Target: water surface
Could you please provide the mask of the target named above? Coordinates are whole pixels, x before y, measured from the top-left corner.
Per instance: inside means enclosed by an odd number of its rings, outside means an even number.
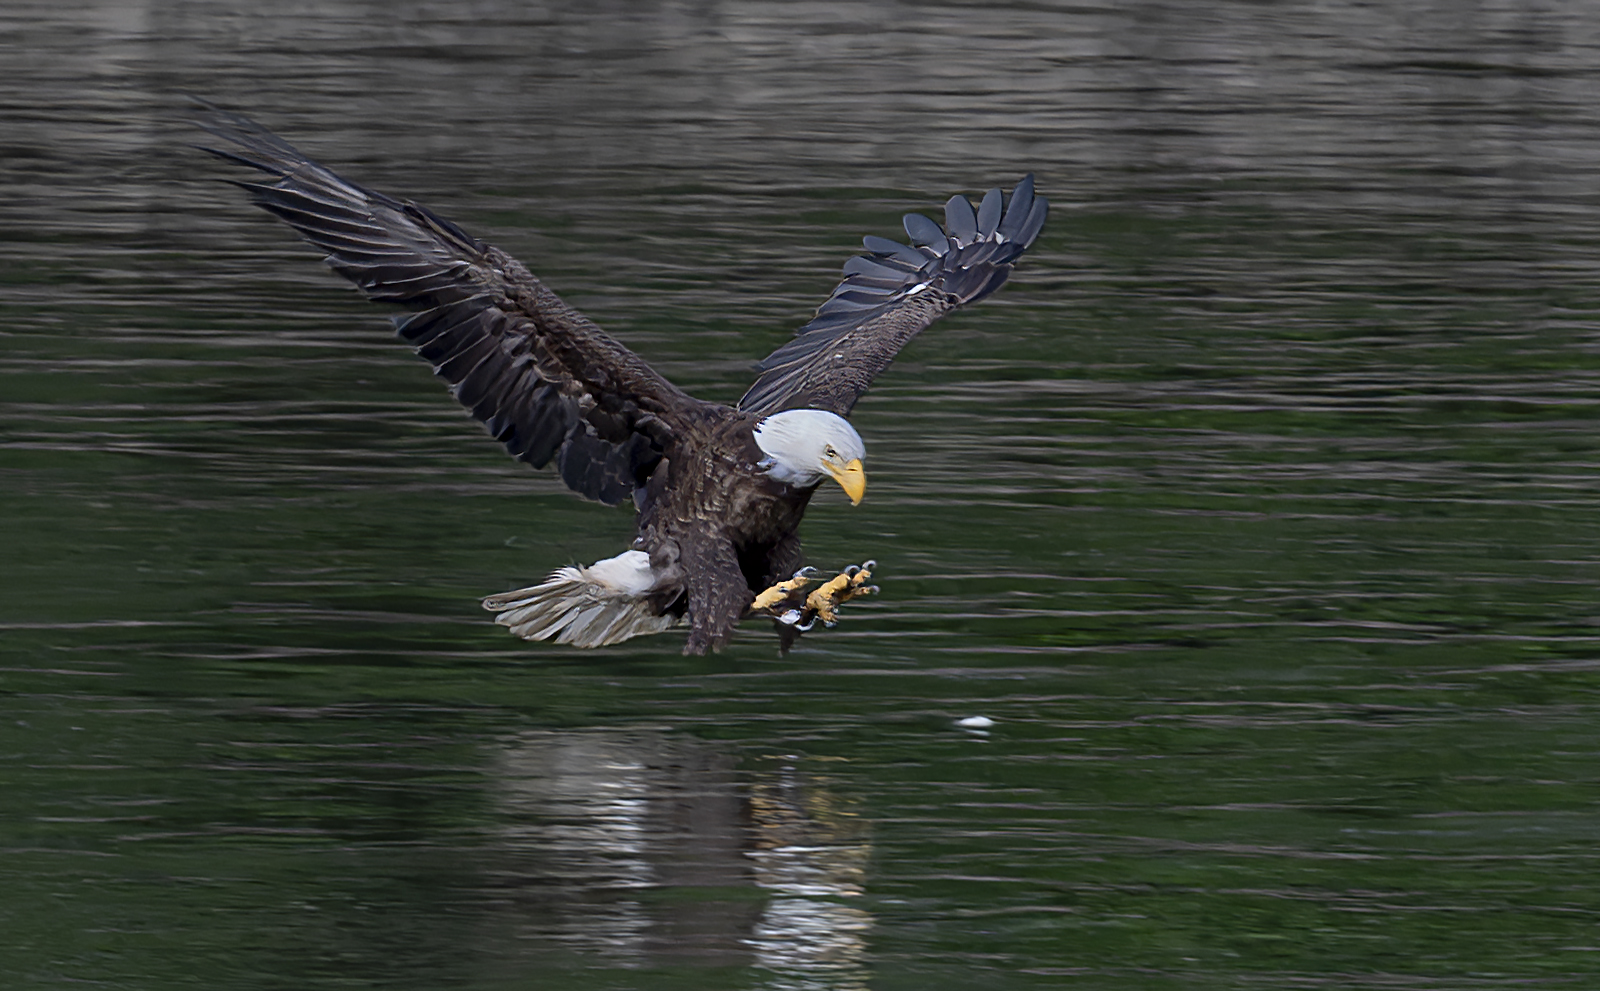
[[[621,4],[46,4],[23,0],[0,12],[0,661],[0,967],[8,987],[336,988],[1592,987],[1600,967],[1596,754],[1600,754],[1600,416],[1598,15],[1582,3],[1089,5]],[[1005,291],[917,340],[857,410],[873,483],[861,508],[824,494],[805,523],[813,561],[880,560],[883,594],[785,658],[753,623],[723,655],[683,659],[670,635],[591,653],[511,640],[476,599],[623,548],[632,522],[503,457],[364,303],[190,148],[184,92],[249,112],[356,180],[424,202],[510,251],[691,393],[727,401],[825,295],[862,234],[894,235],[900,214],[1036,172],[1054,217]]]

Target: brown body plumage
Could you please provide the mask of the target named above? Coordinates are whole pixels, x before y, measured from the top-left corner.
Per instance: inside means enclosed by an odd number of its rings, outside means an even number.
[[[690,626],[686,653],[722,646],[759,591],[802,567],[798,524],[824,470],[847,485],[833,444],[825,450],[838,464],[794,467],[764,448],[757,430],[792,410],[817,410],[845,417],[868,385],[912,336],[947,311],[996,290],[1043,225],[1047,203],[1032,194],[1032,176],[1020,182],[1006,210],[999,189],[991,190],[977,211],[959,195],[946,204],[948,234],[928,218],[909,214],[905,225],[917,248],[869,236],[868,254],[850,259],[844,280],[797,336],[759,365],[762,374],[735,408],[701,401],[682,392],[546,287],[515,259],[419,205],[377,193],[341,178],[248,119],[207,106],[199,125],[230,146],[206,151],[266,173],[272,181],[235,183],[327,254],[328,264],[375,300],[396,303],[412,312],[395,319],[397,329],[450,385],[455,396],[514,456],[538,468],[552,463],[573,491],[611,505],[632,499],[639,511],[635,558],[626,554],[588,569],[564,569],[544,585],[485,601],[521,634],[594,646],[684,621]],[[840,420],[840,445],[860,439]],[[859,499],[860,454],[853,461]]]

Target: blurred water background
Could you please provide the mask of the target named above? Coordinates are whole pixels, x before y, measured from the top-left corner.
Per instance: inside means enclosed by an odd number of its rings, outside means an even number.
[[[5,988],[448,989],[1594,988],[1600,980],[1600,184],[1600,7],[1575,1],[999,3],[116,2],[8,0],[0,10],[0,967]],[[784,658],[755,623],[721,656],[684,659],[677,634],[592,653],[518,642],[490,623],[477,598],[623,549],[632,522],[503,457],[364,302],[195,150],[184,93],[249,113],[357,181],[423,202],[503,247],[695,395],[729,400],[827,292],[862,234],[896,235],[901,214],[1034,173],[1056,210],[1006,290],[917,340],[857,410],[873,483],[861,508],[823,494],[804,531],[814,562],[880,561],[883,594]]]

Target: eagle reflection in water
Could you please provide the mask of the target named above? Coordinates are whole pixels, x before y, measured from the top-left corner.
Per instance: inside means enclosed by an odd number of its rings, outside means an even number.
[[[521,732],[502,741],[493,770],[499,828],[486,850],[485,880],[496,896],[484,901],[507,910],[480,930],[508,927],[514,939],[496,938],[496,946],[561,947],[625,966],[653,966],[671,962],[761,967],[776,974],[769,987],[867,988],[866,944],[874,920],[861,904],[872,851],[868,824],[823,774],[795,758],[774,758],[751,769],[711,743],[651,728]]]

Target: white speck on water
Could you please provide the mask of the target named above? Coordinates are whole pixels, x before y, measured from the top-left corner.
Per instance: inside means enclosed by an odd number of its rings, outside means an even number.
[[[995,724],[994,720],[985,716],[971,716],[957,720],[955,724],[959,727],[967,729],[987,729]]]

